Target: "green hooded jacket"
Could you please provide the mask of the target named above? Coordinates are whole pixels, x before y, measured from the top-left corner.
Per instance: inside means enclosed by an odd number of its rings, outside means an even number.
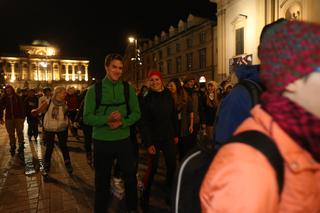
[[[89,87],[85,97],[85,102],[83,115],[84,123],[88,125],[93,126],[93,139],[105,141],[110,141],[121,140],[129,137],[130,133],[130,126],[137,122],[140,118],[140,111],[139,106],[138,99],[132,86],[129,84],[129,107],[131,112],[127,117],[127,110],[125,100],[124,87],[122,81],[112,81],[105,77],[102,81],[102,93],[101,102],[100,106],[96,109],[96,101],[95,84]],[[122,124],[119,128],[113,129],[109,128],[107,123],[107,119],[110,113],[117,111],[122,115]]]

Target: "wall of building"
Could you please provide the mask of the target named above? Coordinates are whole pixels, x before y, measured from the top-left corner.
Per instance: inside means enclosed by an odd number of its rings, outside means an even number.
[[[211,0],[211,2],[217,3],[217,47],[218,51],[217,66],[217,75],[216,79],[219,81],[223,80],[229,76],[230,72],[229,61],[233,58],[238,56],[235,53],[235,30],[240,27],[244,26],[244,55],[248,55],[252,54],[253,64],[257,64],[261,62],[257,56],[257,48],[259,44],[259,39],[262,28],[266,25],[280,18],[295,19],[313,22],[320,23],[320,0]]]
[[[139,84],[146,84],[145,79],[149,70],[154,69],[161,70],[165,81],[167,81],[173,78],[179,78],[182,80],[185,76],[190,74],[198,78],[203,75],[208,79],[213,79],[215,76],[215,71],[217,59],[216,58],[216,47],[214,43],[216,36],[215,23],[211,20],[205,19],[191,15],[189,15],[188,19],[185,21],[180,20],[177,27],[170,27],[167,33],[163,32],[159,35],[155,35],[154,39],[142,45],[141,54],[143,61],[141,73],[142,73],[139,77]],[[203,57],[205,58],[205,66],[201,67],[200,57],[201,51],[206,53]],[[188,68],[187,61],[188,54],[192,54],[192,67]],[[177,63],[178,58],[181,58],[181,67],[179,70]],[[201,41],[201,35],[204,35],[203,38]]]

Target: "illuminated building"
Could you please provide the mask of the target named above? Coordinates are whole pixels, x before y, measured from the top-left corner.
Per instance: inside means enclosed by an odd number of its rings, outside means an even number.
[[[289,20],[294,19],[320,23],[320,0],[209,0],[212,2],[217,3],[217,37],[218,59],[216,76],[215,77],[220,80],[225,78],[229,75],[232,68],[231,64],[240,58],[248,58],[250,63],[256,64],[260,63],[259,59],[257,56],[257,48],[259,44],[259,39],[262,28],[266,25],[280,18],[285,18]]]
[[[135,45],[140,48],[136,51],[130,51],[135,46],[131,44],[127,47],[126,56],[125,68],[134,70],[133,75],[129,70],[127,76],[128,76],[135,80],[138,87],[146,83],[145,81],[149,70],[156,69],[161,71],[165,82],[166,82],[172,78],[178,78],[182,79],[187,75],[192,74],[198,81],[201,76],[203,76],[207,79],[213,79],[216,65],[215,40],[216,40],[215,23],[213,20],[195,16],[190,14],[186,21],[180,20],[176,26],[170,26],[167,31],[162,31],[159,35],[155,35],[152,40],[141,39],[137,38],[138,44]]]
[[[89,67],[89,60],[85,59],[81,59],[63,58],[59,57],[59,49],[51,45],[45,41],[40,41],[36,40],[30,45],[20,45],[20,54],[15,56],[13,55],[4,55],[0,56],[0,61],[2,64],[2,74],[5,82],[10,84],[17,88],[40,88],[45,86],[49,86],[53,87],[58,85],[67,86],[73,86],[80,89],[88,86],[89,76],[88,65]]]

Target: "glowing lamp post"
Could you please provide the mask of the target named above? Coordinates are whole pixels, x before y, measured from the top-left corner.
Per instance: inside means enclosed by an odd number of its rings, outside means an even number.
[[[137,54],[137,50],[138,52],[137,46],[137,42],[138,42],[136,38],[131,36],[128,39],[130,44],[133,44],[134,46],[134,57],[130,59],[132,60],[130,61],[134,61],[134,75],[136,82],[136,87],[138,87],[138,75],[137,62],[138,64],[137,57],[138,59]]]

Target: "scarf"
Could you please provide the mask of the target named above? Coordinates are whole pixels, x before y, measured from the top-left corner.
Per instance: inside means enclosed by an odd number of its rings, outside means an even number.
[[[65,101],[59,101],[54,99],[52,100],[53,106],[51,115],[53,119],[58,120],[59,112],[59,107],[62,106],[63,108],[64,115],[64,119],[66,119],[67,105],[66,107]]]
[[[274,93],[266,92],[262,94],[261,101],[262,108],[272,116],[273,118],[282,129],[293,138],[295,142],[310,153],[316,161],[320,162],[320,119],[312,114],[308,112],[301,107],[285,97]]]

